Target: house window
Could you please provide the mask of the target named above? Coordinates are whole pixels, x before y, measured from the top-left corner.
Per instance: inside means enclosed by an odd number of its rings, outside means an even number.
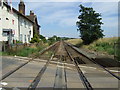
[[[28,40],[30,43],[30,35],[28,35]]]
[[[21,33],[20,35],[20,41],[24,40],[23,39],[23,35]]]
[[[21,20],[21,26],[25,25],[24,24],[24,20],[22,18]]]
[[[6,20],[9,20],[9,18],[6,18]]]
[[[11,30],[9,29],[3,29],[3,31],[2,35],[5,36],[9,36],[11,32]]]
[[[30,24],[29,22],[28,27],[30,30]]]
[[[3,35],[2,33],[3,36],[8,36],[9,35],[9,31],[3,31]]]
[[[27,22],[24,20],[25,27],[27,27]]]
[[[0,0],[0,5],[1,7],[2,3]]]
[[[14,20],[12,20],[12,24],[14,25]]]
[[[25,40],[25,42],[27,42],[26,38],[26,34],[24,38]]]

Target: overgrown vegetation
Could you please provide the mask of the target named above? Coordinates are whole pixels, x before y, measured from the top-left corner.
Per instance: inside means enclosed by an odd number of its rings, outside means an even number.
[[[78,39],[75,39],[73,41],[72,40],[71,41],[70,40],[68,42],[74,44],[74,45],[81,45],[81,48],[86,48],[86,49],[93,50],[93,51],[102,52],[102,53],[110,54],[110,55],[114,55],[115,52],[114,52],[114,44],[115,42],[118,42],[118,38],[117,37],[113,37],[113,38],[102,38],[102,39],[97,40],[92,43],[88,45],[84,45],[82,44],[82,40],[78,41]],[[78,43],[73,43],[73,41]],[[72,41],[72,42],[71,41]],[[82,45],[81,44],[82,44]],[[79,47],[80,47],[80,46]]]
[[[31,43],[39,43],[40,41],[39,37],[36,33],[30,42]]]
[[[48,46],[47,44],[43,44],[45,45],[41,44],[39,45],[34,45],[30,47],[27,46],[23,48],[19,48],[16,50],[15,48],[10,50],[8,50],[5,52],[0,52],[0,55],[7,56],[9,55],[14,56],[16,55],[17,56],[29,57],[33,54],[36,53],[36,54],[40,52],[42,50]]]
[[[36,48],[31,48],[27,47],[25,48],[24,48],[18,51],[15,52],[17,53],[12,52],[11,54],[14,55],[26,57],[30,55],[31,54],[36,53],[34,52],[38,52],[38,49]]]
[[[18,52],[14,55],[26,57],[31,57],[31,55],[33,59],[34,56],[32,56],[38,54],[39,56],[39,52],[48,46],[40,45],[42,46],[37,46],[33,48],[34,47],[30,48],[32,47],[27,47],[19,51],[16,51]]]
[[[61,38],[56,36],[55,34],[54,36],[49,38],[48,41],[49,46],[50,45],[56,42],[61,40]]]

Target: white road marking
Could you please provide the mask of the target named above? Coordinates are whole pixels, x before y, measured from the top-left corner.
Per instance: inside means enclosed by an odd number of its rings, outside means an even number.
[[[0,84],[5,86],[9,84],[5,82],[1,82]]]
[[[114,70],[108,70],[112,72],[118,72],[116,73],[120,72],[120,71]]]
[[[64,67],[68,69],[74,70],[75,69],[68,67]]]
[[[85,72],[87,71],[83,71],[82,69],[83,74],[87,73]]]
[[[84,66],[80,66],[79,64],[79,67],[87,68],[98,69],[94,67]]]
[[[64,68],[64,66],[57,65],[59,66],[56,67]]]

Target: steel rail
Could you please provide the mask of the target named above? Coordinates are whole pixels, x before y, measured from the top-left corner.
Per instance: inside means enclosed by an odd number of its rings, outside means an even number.
[[[93,90],[92,86],[91,85],[85,76],[82,71],[79,67],[78,64],[73,58],[71,54],[65,46],[65,49],[68,54],[68,55],[73,62],[79,74],[80,78],[85,86],[87,90]]]
[[[42,76],[47,68],[47,66],[48,66],[50,61],[52,60],[54,55],[52,55],[52,56],[46,63],[40,71],[33,81],[28,88],[28,90],[35,90],[37,86],[40,81]]]
[[[120,77],[112,73],[112,72],[105,68],[101,65],[97,63],[92,59],[80,52],[76,49],[77,48],[72,45],[67,43],[66,44],[72,48],[80,54],[85,57],[92,62],[100,67],[106,71],[114,77],[118,79],[119,81],[120,79]]]
[[[50,62],[53,58],[55,54],[55,53],[57,50],[56,44],[58,43],[55,44],[52,46],[56,47],[52,56],[51,57],[46,63],[43,67],[44,68],[40,69],[40,71],[37,75],[33,81],[29,86],[27,90],[35,90],[37,86],[41,79],[41,78],[43,75],[48,66]]]
[[[13,70],[12,70],[4,75],[4,77],[3,75],[1,80],[0,78],[0,81],[3,80],[18,70],[30,62],[30,59],[28,62],[24,63]]]

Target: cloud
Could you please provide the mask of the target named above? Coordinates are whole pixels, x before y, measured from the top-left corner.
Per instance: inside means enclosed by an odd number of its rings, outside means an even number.
[[[59,2],[56,2],[52,3],[27,3],[27,6],[25,6],[30,8],[27,8],[27,11],[28,13],[31,7],[33,11],[34,10],[36,14],[37,14],[40,21],[41,22],[45,24],[58,24],[60,26],[65,26],[63,25],[71,26],[75,25],[77,18],[78,14],[79,16],[78,10],[79,12],[79,3],[70,3],[72,2],[66,3],[61,2],[57,3]]]
[[[74,14],[72,10],[59,10],[61,11],[57,11],[53,13],[49,14],[45,16],[42,16],[41,19],[44,23],[51,24],[58,24],[62,26],[66,25],[69,26],[74,26],[77,18],[75,14]]]
[[[34,10],[35,14],[37,14],[38,19],[40,24],[42,24],[42,29],[46,30],[50,29],[47,27],[50,27],[52,32],[52,26],[58,26],[58,28],[62,28],[63,30],[62,34],[61,32],[57,33],[57,35],[62,35],[64,32],[66,28],[63,27],[66,27],[71,30],[71,31],[67,32],[71,37],[72,30],[73,31],[75,32],[76,28],[75,24],[77,20],[77,18],[79,14],[79,12],[78,12],[80,8],[78,7],[81,3],[86,6],[89,7],[93,7],[95,11],[102,14],[102,20],[104,24],[102,27],[106,36],[109,36],[110,34],[114,36],[117,35],[118,21],[118,3],[114,1],[114,2],[83,2],[84,1],[80,2],[78,0],[74,0],[72,1],[77,1],[79,2],[52,2],[54,0],[50,0],[51,2],[47,2],[47,0],[43,2],[41,1],[39,1],[39,3],[35,1],[34,3],[28,2],[25,0],[26,2],[26,8],[27,14],[29,14],[29,10]],[[72,33],[72,35],[73,37],[74,35]],[[76,34],[74,33],[76,35],[77,35],[77,31]],[[15,7],[17,7],[16,4]],[[91,0],[86,0],[89,1]]]

